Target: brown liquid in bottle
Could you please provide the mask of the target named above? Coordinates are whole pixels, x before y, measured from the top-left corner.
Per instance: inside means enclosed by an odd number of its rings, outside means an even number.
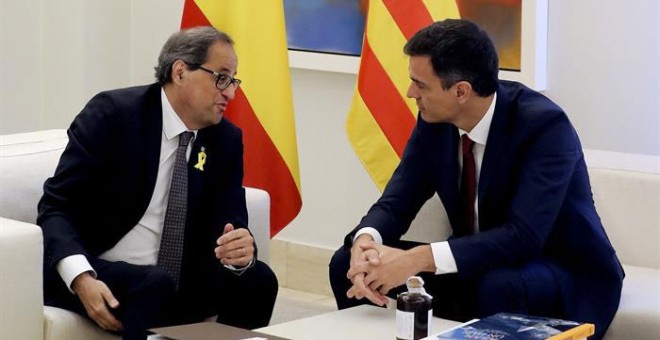
[[[420,277],[412,276],[407,281],[408,292],[400,293],[397,299],[397,340],[414,340],[421,339],[430,335],[431,331],[432,311],[432,297],[426,293],[423,287],[423,281]]]

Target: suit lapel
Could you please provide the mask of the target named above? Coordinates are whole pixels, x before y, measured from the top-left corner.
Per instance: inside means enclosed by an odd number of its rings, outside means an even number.
[[[452,125],[449,137],[450,152],[444,153],[443,161],[445,164],[444,168],[450,172],[443,177],[443,190],[449,198],[445,207],[452,226],[457,225],[459,218],[459,203],[460,169],[458,160],[459,156],[458,152],[459,148],[459,136],[458,129]]]
[[[456,225],[458,213],[459,201],[459,183],[458,144],[459,140],[457,128],[453,124],[443,123],[425,127],[429,134],[438,136],[425,140],[432,145],[428,148],[432,153],[430,156],[434,163],[431,172],[436,184],[436,190],[445,208],[452,226]]]
[[[150,201],[154,191],[158,172],[162,138],[163,125],[162,118],[162,111],[160,86],[153,86],[150,90],[148,95],[145,116],[146,118],[144,134],[145,142],[145,154],[146,180],[144,184],[143,192],[145,193],[144,210],[145,211]]]
[[[189,181],[188,185],[189,201],[190,202],[194,201],[200,195],[202,187],[203,179],[204,172],[208,166],[207,164],[203,166],[204,170],[195,168],[195,165],[197,165],[199,160],[199,155],[204,144],[204,134],[202,130],[197,133],[197,137],[194,142],[191,152],[188,164],[188,177]],[[209,151],[205,149],[205,153]]]
[[[497,92],[497,100],[494,113],[489,132],[486,146],[479,177],[478,198],[479,206],[481,210],[483,196],[490,184],[491,180],[495,177],[494,175],[498,170],[498,164],[502,164],[501,159],[503,150],[505,149],[508,139],[510,123],[509,111],[510,107],[510,99],[508,95],[501,84]],[[479,214],[480,220],[480,226],[482,221],[483,214]]]

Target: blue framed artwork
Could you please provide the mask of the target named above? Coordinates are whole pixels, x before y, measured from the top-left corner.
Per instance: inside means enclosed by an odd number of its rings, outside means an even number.
[[[284,0],[288,46],[290,50],[313,52],[320,52],[353,56],[359,56],[361,52],[366,12],[366,1],[362,0]]]
[[[284,0],[284,4],[290,65],[297,68],[348,73],[357,73],[364,29],[368,0]],[[546,82],[547,16],[548,0],[455,0],[461,17],[474,21],[482,26],[492,37],[500,59],[500,78],[521,82],[537,90],[545,90]]]

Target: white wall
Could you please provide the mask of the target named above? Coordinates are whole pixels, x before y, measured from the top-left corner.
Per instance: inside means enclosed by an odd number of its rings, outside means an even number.
[[[299,242],[334,247],[340,244],[345,233],[354,227],[365,212],[369,205],[379,197],[379,191],[373,183],[352,150],[345,133],[345,120],[355,86],[356,75],[293,69],[291,74],[293,86],[294,106],[297,130],[303,205],[301,213],[290,225],[278,234],[278,238]]]
[[[156,57],[164,40],[179,27],[183,0],[57,0],[0,0],[0,134],[48,128],[65,128],[93,94],[101,90],[151,82]],[[581,136],[584,146],[599,162],[630,167],[628,160],[641,161],[646,169],[660,170],[660,7],[656,0],[549,0],[547,88],[546,94],[566,110]],[[281,232],[276,238],[334,249],[379,195],[348,144],[344,130],[345,119],[355,84],[355,75],[293,69],[292,78],[303,194],[303,210],[293,223]]]
[[[95,0],[0,0],[0,127],[0,133],[7,133],[52,128],[65,128],[93,95],[103,90],[152,82],[156,57],[165,39],[179,27],[184,0],[115,0],[111,1]]]
[[[548,44],[548,84],[546,94],[564,108],[576,126],[585,148],[660,156],[660,7],[657,0],[591,0],[587,1],[549,0]]]

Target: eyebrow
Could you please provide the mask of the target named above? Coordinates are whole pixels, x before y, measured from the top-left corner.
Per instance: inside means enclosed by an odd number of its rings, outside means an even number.
[[[411,80],[417,84],[420,85],[426,86],[426,83],[423,82],[419,80],[414,78],[415,77],[410,77]]]
[[[233,77],[234,76],[238,73],[236,72],[234,72],[233,76],[231,70],[226,67],[222,67],[222,68],[218,70],[213,70],[216,72],[223,75],[229,75]]]
[[[227,74],[234,76],[237,74],[237,71],[233,72],[233,75],[232,74],[231,70],[225,67],[224,67],[219,71],[217,72],[219,73],[223,73]]]

